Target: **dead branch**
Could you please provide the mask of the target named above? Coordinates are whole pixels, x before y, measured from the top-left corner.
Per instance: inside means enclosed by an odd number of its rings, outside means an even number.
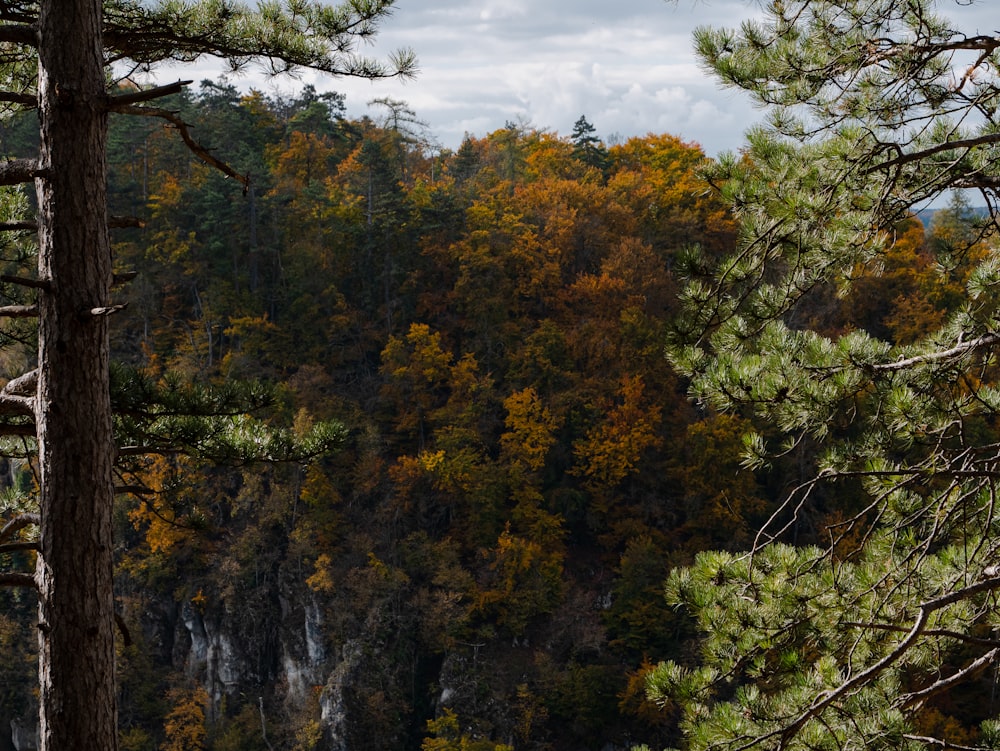
[[[0,436],[11,437],[34,438],[37,434],[36,426],[32,423],[22,423],[6,424],[0,423]],[[5,456],[13,456],[8,451]]]
[[[39,549],[39,543],[36,541],[24,541],[18,542],[0,544],[0,554],[4,554],[18,552],[37,552]]]
[[[92,316],[106,316],[114,314],[127,308],[127,303],[103,307],[98,307],[87,310],[87,313]]]
[[[39,373],[37,368],[7,382],[0,391],[0,395],[8,395],[27,396],[36,394]]]
[[[31,159],[14,159],[0,163],[0,185],[15,185],[29,182],[38,177],[44,177],[48,171],[41,167],[37,160]]]
[[[36,46],[38,45],[38,37],[37,32],[34,26],[27,24],[5,24],[0,27],[0,42]]]
[[[4,394],[0,391],[0,415],[34,416],[34,397],[10,394]],[[4,428],[0,428],[1,433]]]
[[[956,744],[946,740],[931,737],[909,734],[904,734],[902,738],[932,746],[948,751],[990,751],[987,747],[971,746]]]
[[[912,706],[933,695],[946,690],[984,669],[994,662],[1000,652],[1000,648],[995,648],[982,655],[967,666],[952,675],[937,681],[924,689],[901,695],[897,700],[898,704],[903,707]]]
[[[36,588],[37,586],[35,578],[33,574],[23,573],[0,573],[0,587],[15,587]]]
[[[885,363],[872,366],[874,371],[888,372],[901,370],[919,364],[957,358],[971,351],[1000,343],[1000,334],[991,332],[968,342],[963,342],[947,350],[915,356],[898,360],[892,363]]]
[[[186,86],[194,82],[190,80],[184,81],[178,81],[174,83],[151,88],[128,94],[118,95],[114,95],[110,97],[110,110],[119,112],[119,108],[129,106],[178,93]]]
[[[24,513],[16,516],[9,520],[0,530],[0,541],[9,540],[14,534],[28,526],[40,524],[40,515],[33,513]]]
[[[111,216],[108,220],[108,227],[112,229],[129,228],[141,228],[145,226],[144,221],[138,217],[130,216]]]
[[[199,159],[228,176],[240,182],[243,186],[244,196],[249,189],[250,180],[248,176],[240,175],[234,169],[211,154],[209,150],[196,142],[190,133],[189,126],[178,116],[173,112],[161,108],[145,107],[130,105],[112,105],[111,110],[123,114],[127,114],[146,117],[157,117],[168,121],[180,134],[183,140],[188,147]]]
[[[4,232],[11,231],[33,231],[37,230],[37,222],[25,220],[26,221],[10,221],[0,222],[0,231]]]
[[[0,318],[26,318],[38,316],[38,309],[36,305],[12,305],[10,306],[0,306]]]
[[[0,275],[0,282],[8,283],[31,288],[40,289],[47,291],[51,290],[51,283],[46,280],[41,280],[11,275]]]
[[[130,494],[140,496],[145,496],[156,495],[156,491],[144,486],[138,485],[121,485],[115,486],[114,491],[117,494]]]

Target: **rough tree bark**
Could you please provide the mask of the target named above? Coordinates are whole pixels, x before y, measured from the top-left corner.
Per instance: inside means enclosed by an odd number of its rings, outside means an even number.
[[[38,24],[40,152],[41,176],[36,179],[39,213],[39,279],[45,286],[39,290],[39,373],[36,411],[41,492],[40,557],[36,576],[39,593],[41,751],[116,749],[117,745],[115,698],[111,523],[114,449],[109,388],[108,320],[100,311],[108,307],[112,272],[107,223],[105,171],[108,103],[104,73],[101,0],[42,0]]]

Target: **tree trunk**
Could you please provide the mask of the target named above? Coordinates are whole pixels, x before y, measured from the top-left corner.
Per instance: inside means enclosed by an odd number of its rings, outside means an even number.
[[[101,0],[44,0],[40,3],[38,92],[43,176],[36,181],[39,209],[39,278],[49,286],[39,292],[39,378],[36,411],[39,447],[41,531],[38,571],[39,601],[41,751],[112,751],[118,747],[115,698],[111,522],[114,448],[110,407],[107,320],[98,310],[108,306],[112,271],[107,225],[106,170],[107,107],[101,31]]]

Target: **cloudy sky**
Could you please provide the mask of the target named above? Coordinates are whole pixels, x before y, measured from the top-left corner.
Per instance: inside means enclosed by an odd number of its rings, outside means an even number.
[[[700,143],[710,153],[739,146],[739,135],[757,114],[738,93],[721,91],[698,66],[691,51],[691,33],[696,25],[738,22],[754,9],[740,0],[615,0],[398,0],[396,13],[384,27],[374,52],[406,45],[417,51],[421,72],[415,80],[403,83],[336,81],[327,84],[347,94],[350,113],[361,114],[370,99],[383,96],[406,100],[444,146],[457,147],[465,133],[482,136],[504,126],[507,121],[527,120],[534,126],[568,135],[577,119],[584,114],[602,137],[669,132]]]
[[[406,101],[444,147],[456,148],[466,132],[480,137],[520,119],[567,136],[580,115],[586,115],[601,137],[670,133],[700,144],[709,155],[739,148],[744,130],[761,116],[739,92],[721,89],[699,66],[692,52],[691,32],[698,25],[735,26],[755,12],[754,0],[443,0],[397,0],[395,15],[384,25],[371,54],[377,55],[398,47],[412,47],[420,59],[420,74],[410,82],[372,82],[302,76],[319,89],[345,92],[350,116],[376,114],[366,104],[378,96]],[[992,32],[1000,26],[994,0],[942,0],[941,5],[966,33]],[[290,92],[296,82],[282,81],[276,91]],[[247,88],[253,81],[235,82]],[[274,83],[258,87],[274,90]]]

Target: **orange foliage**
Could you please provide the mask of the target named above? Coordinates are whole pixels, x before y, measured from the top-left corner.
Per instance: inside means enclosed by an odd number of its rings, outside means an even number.
[[[588,431],[585,438],[576,442],[573,448],[577,462],[573,473],[583,476],[587,484],[596,490],[610,490],[636,470],[646,450],[657,446],[660,442],[657,432],[661,411],[659,405],[651,404],[644,396],[645,385],[641,376],[635,375],[622,378],[617,404],[606,406],[607,413],[604,419]]]

